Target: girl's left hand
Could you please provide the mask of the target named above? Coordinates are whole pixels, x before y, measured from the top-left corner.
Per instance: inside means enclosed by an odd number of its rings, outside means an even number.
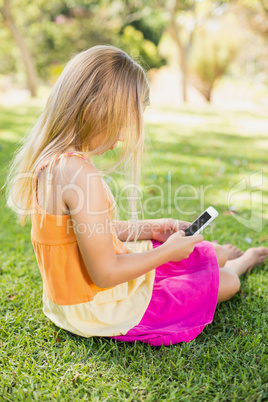
[[[160,219],[155,219],[152,225],[152,239],[163,243],[174,233],[180,230],[184,230],[188,228],[191,224],[191,223],[173,219],[171,218],[162,218]]]

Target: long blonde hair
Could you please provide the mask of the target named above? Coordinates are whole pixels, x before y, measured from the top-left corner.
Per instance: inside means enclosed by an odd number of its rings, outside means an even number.
[[[149,97],[149,87],[145,70],[125,52],[113,46],[100,45],[93,47],[74,56],[67,64],[51,92],[43,112],[32,130],[19,143],[19,147],[15,152],[5,184],[8,193],[7,206],[15,212],[19,223],[24,226],[28,218],[33,212],[36,202],[35,195],[33,190],[36,177],[36,169],[49,159],[48,168],[48,174],[50,178],[57,158],[71,146],[88,160],[93,156],[106,152],[118,139],[119,135],[124,137],[122,158],[115,166],[108,170],[99,170],[102,175],[110,174],[123,160],[125,176],[132,185],[130,193],[129,201],[131,221],[137,219],[137,209],[136,200],[137,190],[140,180],[140,166],[141,158],[144,148],[144,130],[143,111]],[[103,141],[97,148],[91,150],[91,142],[98,134],[104,134]],[[64,157],[59,162],[60,172],[63,165]],[[115,206],[114,216],[118,219],[118,210]],[[137,224],[135,238],[137,238]]]

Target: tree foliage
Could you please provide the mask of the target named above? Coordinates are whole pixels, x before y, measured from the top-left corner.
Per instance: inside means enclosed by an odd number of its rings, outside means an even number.
[[[154,14],[151,8],[145,12],[143,7],[138,3],[134,9],[132,2],[120,1],[111,2],[106,0],[97,1],[87,0],[58,0],[54,2],[45,0],[13,0],[13,12],[16,23],[33,55],[38,73],[42,79],[47,80],[51,75],[56,74],[72,55],[97,44],[109,44],[123,47],[127,50],[132,49],[141,56],[149,67],[158,67],[164,64],[165,60],[158,55],[157,45],[164,27],[160,19],[154,21],[151,16],[147,21],[146,14]],[[15,45],[11,35],[1,28],[0,37],[8,39],[0,47],[1,57],[0,74],[9,71],[16,71],[18,66],[17,61],[18,54],[15,49]]]
[[[181,71],[183,100],[187,100],[187,86],[189,82],[195,85],[208,100],[218,79],[228,71],[228,67],[234,58],[237,51],[233,37],[223,28],[219,34],[215,35],[209,29],[210,24],[217,21],[231,9],[240,27],[249,27],[260,34],[261,40],[266,41],[268,29],[268,0],[112,0],[9,0],[0,0],[0,12],[6,2],[12,4],[12,17],[26,49],[29,49],[40,79],[53,84],[72,55],[97,44],[110,44],[122,48],[144,65],[145,69],[158,68],[166,63],[165,57],[159,54],[158,46],[163,34],[169,33],[175,43],[178,55],[178,67]],[[21,76],[21,71],[24,71],[22,61],[27,51],[22,51],[11,30],[4,26],[4,15],[0,13],[0,74],[15,73],[16,77]]]
[[[207,101],[211,102],[211,93],[218,79],[225,75],[230,65],[234,60],[238,52],[241,39],[239,36],[234,35],[234,30],[230,30],[228,32],[226,19],[224,19],[221,26],[218,26],[216,30],[213,24],[209,30],[209,25],[198,28],[194,45],[191,54],[189,63],[190,81],[204,96]]]

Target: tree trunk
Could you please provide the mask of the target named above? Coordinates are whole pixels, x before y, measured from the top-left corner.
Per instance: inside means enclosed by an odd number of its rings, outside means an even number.
[[[211,101],[212,94],[214,87],[214,83],[215,85],[216,78],[211,82],[206,82],[202,80],[200,76],[196,73],[195,74],[191,73],[193,74],[189,74],[189,81],[192,86],[204,97],[206,101],[210,103]]]
[[[188,79],[187,62],[184,48],[180,41],[177,42],[179,42],[178,46],[180,55],[180,60],[182,79],[182,90],[183,102],[187,102],[187,83]]]
[[[211,87],[208,91],[204,92],[203,91],[204,98],[205,96],[206,101],[210,103],[211,101],[211,95],[212,89]]]
[[[10,0],[5,0],[4,5],[1,11],[3,16],[3,20],[4,24],[8,27],[11,32],[14,39],[21,53],[22,58],[25,68],[27,79],[28,87],[33,98],[37,95],[37,89],[38,85],[37,83],[38,79],[37,78],[37,74],[33,59],[26,45],[23,37],[15,23],[11,11],[11,5]]]
[[[197,19],[195,18],[194,24],[189,36],[188,43],[184,46],[180,38],[180,27],[176,21],[176,14],[180,9],[180,2],[174,0],[170,3],[170,7],[168,9],[170,17],[169,27],[167,29],[178,48],[180,59],[179,63],[181,68],[182,82],[182,91],[183,101],[186,102],[187,100],[187,94],[188,72],[188,63],[190,50],[193,42],[194,33],[197,23]],[[190,7],[195,17],[195,3]]]
[[[180,64],[182,79],[182,92],[183,102],[187,102],[187,62],[186,57],[185,50],[179,38],[179,35],[178,30],[176,26],[175,19],[175,15],[173,18],[171,17],[170,25],[168,31],[178,48],[180,57],[179,64]]]

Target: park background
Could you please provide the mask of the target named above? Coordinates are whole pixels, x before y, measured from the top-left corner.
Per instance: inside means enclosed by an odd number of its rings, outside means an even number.
[[[197,0],[140,1],[42,0],[0,0],[0,141],[1,187],[4,182],[13,153],[21,139],[34,124],[44,105],[51,89],[68,60],[75,54],[97,44],[110,44],[121,48],[139,61],[147,71],[151,87],[150,104],[145,113],[148,152],[143,163],[141,186],[146,207],[145,218],[171,217],[191,221],[211,204],[221,213],[211,231],[207,231],[205,239],[222,243],[231,242],[245,250],[248,246],[268,245],[267,225],[268,75],[268,0],[235,0],[225,1]],[[158,401],[163,400],[260,401],[268,399],[267,348],[267,263],[243,278],[240,292],[231,300],[217,307],[213,322],[191,343],[158,348],[142,344],[126,344],[103,338],[81,338],[61,330],[48,321],[42,312],[42,282],[30,240],[30,224],[19,226],[13,213],[5,206],[5,196],[3,188],[0,194],[1,249],[0,254],[0,365],[1,369],[0,396],[3,400],[94,400]],[[185,185],[178,205],[166,197],[170,187],[172,196],[178,187]],[[118,152],[117,148],[105,155],[106,164],[113,164]],[[165,199],[160,198],[159,188],[163,189]],[[121,184],[121,178],[115,175],[114,180]]]

